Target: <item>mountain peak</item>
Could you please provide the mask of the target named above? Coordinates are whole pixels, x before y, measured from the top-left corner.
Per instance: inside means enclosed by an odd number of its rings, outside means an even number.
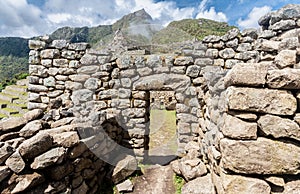
[[[132,14],[136,17],[144,18],[145,19],[152,20],[152,17],[146,12],[144,8],[143,9],[136,11],[133,13]]]
[[[135,24],[133,25],[146,24],[151,24],[153,21],[152,17],[144,10],[146,9],[143,9],[136,11],[132,13],[128,14],[124,16],[119,20],[113,24],[113,30],[115,31],[119,29],[128,28],[130,25]]]

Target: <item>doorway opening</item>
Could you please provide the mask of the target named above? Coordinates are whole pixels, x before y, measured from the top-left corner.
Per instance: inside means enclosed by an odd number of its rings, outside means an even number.
[[[157,160],[153,163],[166,163],[176,158],[177,148],[176,115],[176,109],[175,111],[176,106],[175,91],[150,91],[150,102],[149,111],[150,117],[149,136],[148,157],[152,160]]]

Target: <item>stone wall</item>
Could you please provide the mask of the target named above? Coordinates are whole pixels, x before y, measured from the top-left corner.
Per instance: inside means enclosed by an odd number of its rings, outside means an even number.
[[[181,157],[172,163],[174,171],[184,177],[188,182],[183,188],[182,193],[299,193],[300,150],[299,145],[299,94],[300,85],[299,58],[300,6],[290,5],[267,15],[258,20],[263,30],[248,29],[240,32],[235,28],[222,37],[208,36],[203,41],[184,46],[180,54],[140,55],[144,52],[133,52],[116,56],[111,52],[90,49],[86,43],[68,43],[63,40],[50,40],[47,36],[28,42],[31,49],[29,56],[30,67],[28,107],[31,111],[20,118],[12,118],[0,122],[0,189],[2,193],[36,192],[45,193],[56,193],[68,191],[74,193],[95,193],[100,191],[105,178],[111,179],[114,183],[118,183],[133,172],[137,165],[137,161],[147,161],[149,136],[150,93],[154,91],[163,92],[174,91],[175,103],[178,147],[175,154]]]
[[[199,75],[203,65],[212,64],[213,60],[205,55],[206,48],[201,42],[189,51],[191,56],[165,55],[124,55],[117,58],[110,53],[89,49],[85,50],[87,45],[83,43],[69,44],[62,40],[56,40],[51,42],[44,38],[30,41],[30,64],[29,91],[30,101],[28,105],[29,109],[38,108],[49,110],[55,114],[60,110],[71,109],[79,123],[86,123],[87,128],[92,128],[97,131],[97,127],[102,125],[105,121],[114,119],[129,136],[124,136],[117,137],[128,147],[132,148],[138,156],[143,156],[148,132],[150,95],[150,91],[157,91],[166,92],[171,90],[175,93],[171,100],[176,100],[176,111],[178,126],[179,151],[192,138],[198,125],[198,120],[201,116],[200,107],[197,96],[202,90],[199,86],[204,81]],[[54,106],[58,110],[53,110]]]
[[[300,73],[299,68],[300,44],[299,37],[300,5],[289,5],[279,10],[268,14],[260,19],[259,23],[262,27],[261,31],[246,29],[238,35],[238,31],[233,30],[223,37],[210,36],[205,38],[204,42],[208,48],[207,53],[214,56],[214,67],[207,67],[203,70],[208,89],[203,98],[205,105],[203,106],[204,118],[199,121],[204,134],[201,142],[197,148],[203,154],[198,157],[206,164],[208,172],[206,176],[199,177],[199,174],[194,173],[193,180],[184,186],[183,193],[202,193],[195,186],[196,181],[198,186],[204,181],[212,186],[204,186],[211,193],[300,193],[299,164],[300,154],[299,139],[299,89]],[[191,158],[182,158],[180,162],[173,165],[186,179],[190,179],[184,166]],[[194,172],[200,172],[196,167]],[[203,177],[207,177],[211,182]],[[206,174],[203,170],[202,175]],[[215,191],[211,188],[215,187]]]
[[[176,102],[177,133],[178,147],[173,154],[184,155],[184,147],[190,141],[197,141],[198,133],[198,119],[202,116],[198,96],[203,79],[198,77],[201,70],[200,66],[208,62],[212,65],[212,59],[205,56],[206,49],[201,42],[193,46],[192,56],[164,55],[123,55],[117,58],[108,52],[89,49],[87,43],[78,43],[70,44],[63,40],[50,41],[48,37],[42,37],[38,40],[29,40],[29,46],[31,50],[29,55],[30,71],[28,90],[29,94],[28,110],[32,110],[28,115],[35,114],[34,118],[28,119],[26,115],[21,118],[12,118],[1,121],[1,128],[2,132],[0,137],[3,142],[1,160],[1,176],[2,182],[1,189],[3,193],[33,192],[48,193],[56,193],[64,191],[72,191],[72,193],[95,193],[101,190],[104,178],[111,179],[114,183],[118,183],[133,172],[137,166],[137,161],[148,160],[149,124],[150,91],[173,91]]]

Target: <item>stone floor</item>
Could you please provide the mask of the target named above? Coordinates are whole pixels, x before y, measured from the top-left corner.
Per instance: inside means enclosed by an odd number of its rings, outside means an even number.
[[[170,165],[165,166],[155,165],[145,166],[145,170],[143,175],[139,177],[137,177],[133,180],[134,190],[131,194],[139,194],[143,193],[148,194],[174,194],[176,190],[174,185],[173,176],[174,178],[174,173]]]

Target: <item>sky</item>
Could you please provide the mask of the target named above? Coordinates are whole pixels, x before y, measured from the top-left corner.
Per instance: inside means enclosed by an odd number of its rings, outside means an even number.
[[[143,8],[150,14],[155,21],[164,26],[170,22],[175,20],[179,20],[189,18],[205,18],[225,22],[238,27],[242,30],[246,28],[259,28],[257,22],[260,17],[271,11],[274,11],[287,4],[299,4],[300,0],[207,0],[0,0],[0,37],[20,37],[29,38],[35,36],[50,34],[58,28],[66,26],[74,27],[93,26],[112,24],[123,16]]]

